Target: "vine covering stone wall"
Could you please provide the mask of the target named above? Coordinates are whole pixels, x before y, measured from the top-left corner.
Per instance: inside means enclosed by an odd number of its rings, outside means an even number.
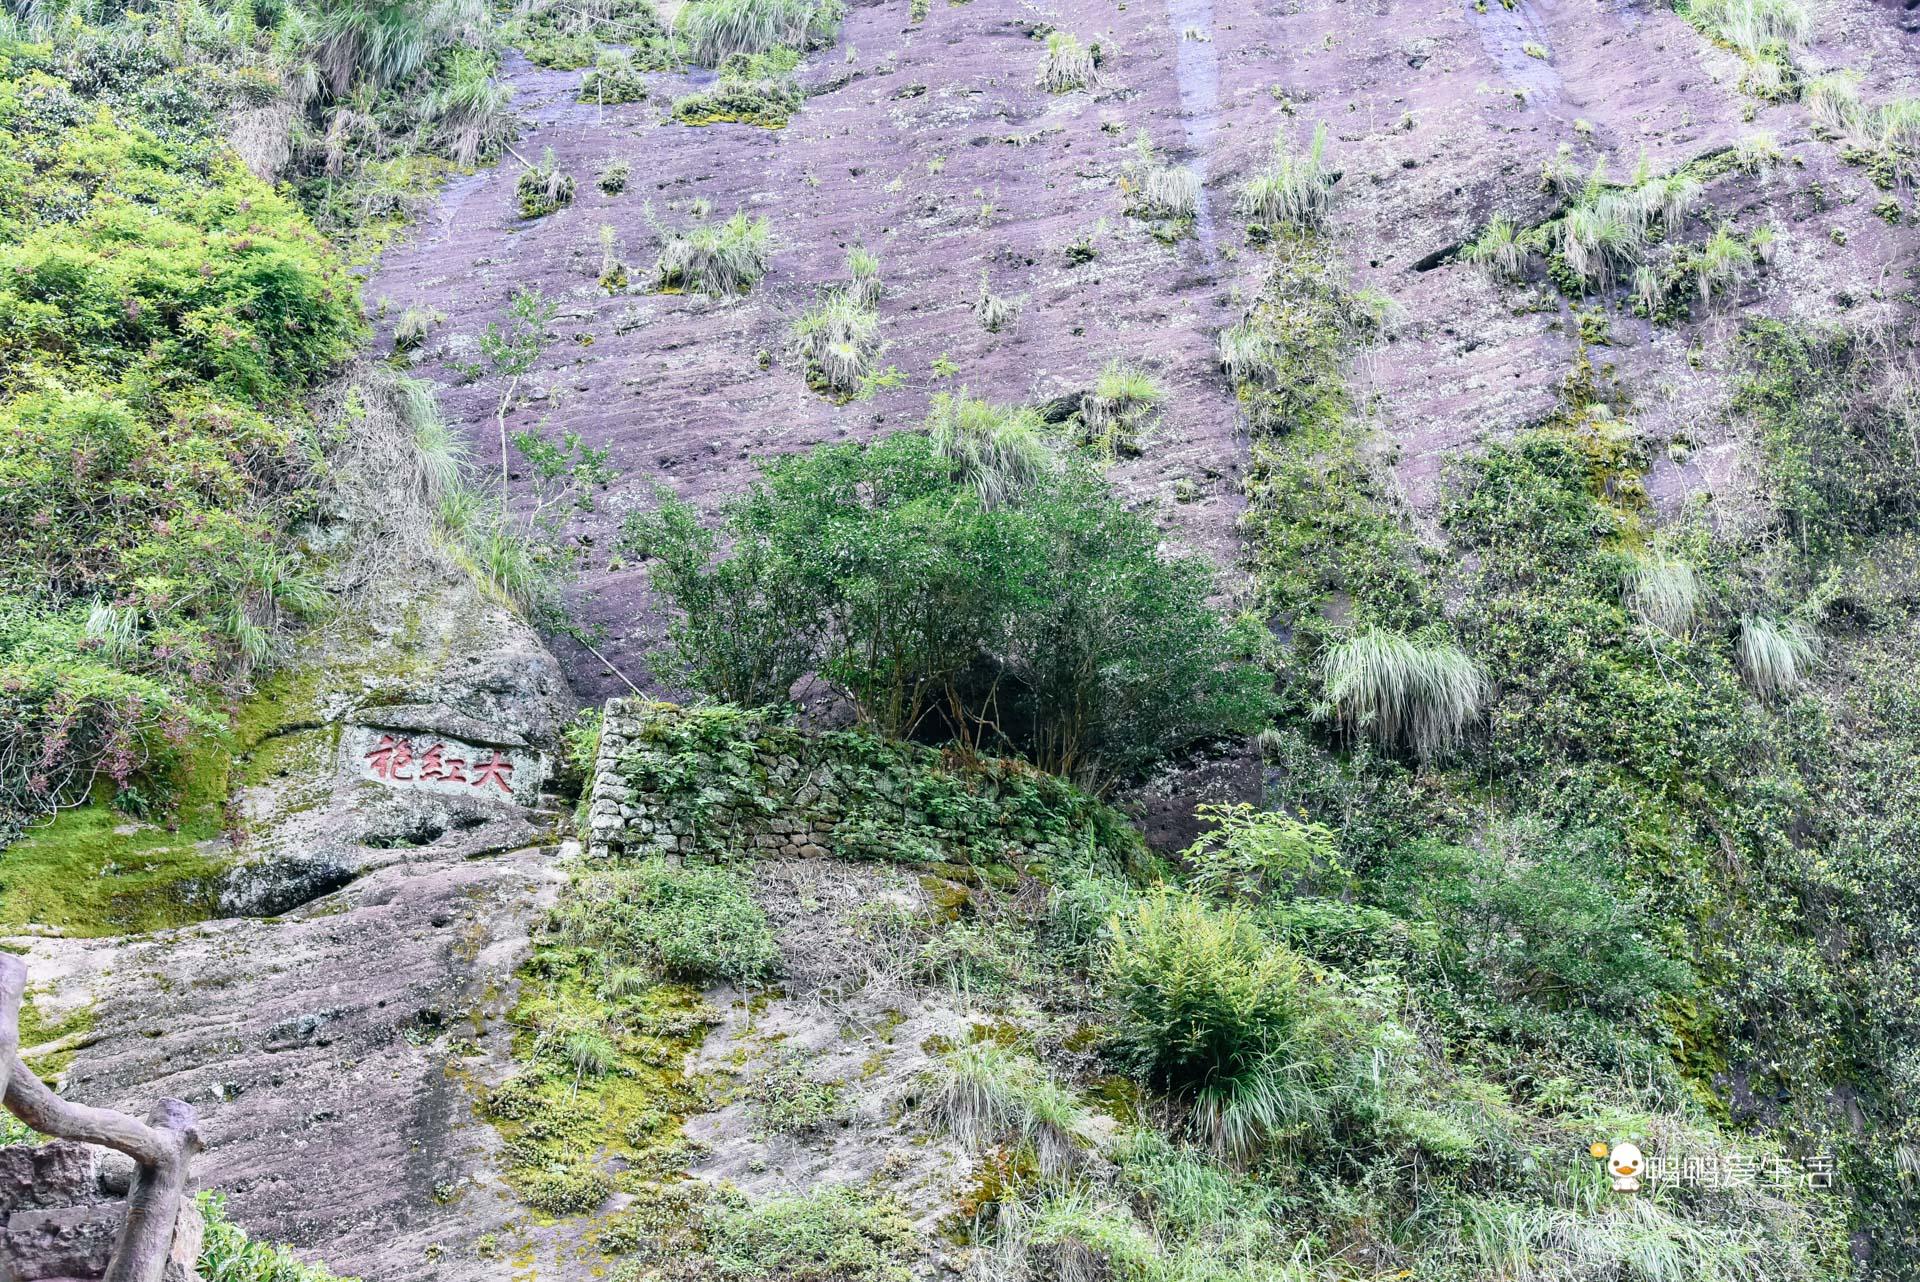
[[[1043,862],[1094,851],[1125,863],[1144,851],[1140,838],[1119,814],[1058,778],[1018,762],[976,758],[882,739],[860,731],[806,732],[733,707],[686,708],[642,699],[620,699],[606,705],[589,806],[588,849],[593,856],[754,854],[972,864]]]

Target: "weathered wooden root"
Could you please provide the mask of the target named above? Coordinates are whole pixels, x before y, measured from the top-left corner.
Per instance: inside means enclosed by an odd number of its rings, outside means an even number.
[[[160,1282],[173,1245],[175,1228],[186,1196],[191,1158],[202,1148],[193,1107],[178,1099],[161,1099],[144,1122],[114,1110],[96,1108],[65,1100],[48,1088],[20,1059],[18,1019],[27,981],[26,967],[18,957],[0,954],[0,1077],[6,1109],[35,1130],[51,1137],[111,1147],[133,1158],[138,1168],[127,1197],[127,1213],[103,1282]]]

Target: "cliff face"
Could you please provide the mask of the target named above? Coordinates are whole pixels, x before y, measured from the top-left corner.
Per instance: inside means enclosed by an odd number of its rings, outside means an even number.
[[[758,90],[778,127],[716,120],[676,102],[735,90],[739,71],[646,65],[648,39],[603,31],[582,57],[555,59],[525,24],[634,6],[523,6],[497,66],[522,132],[498,163],[450,172],[366,272],[373,347],[437,390],[451,442],[577,575],[569,630],[541,630],[416,476],[429,435],[365,407],[390,393],[363,369],[321,397],[330,475],[299,548],[327,569],[335,610],[235,707],[231,751],[195,811],[139,820],[99,805],[28,834],[0,863],[36,988],[40,1063],[76,1097],[143,1109],[157,1093],[194,1101],[208,1135],[199,1173],[236,1220],[366,1279],[1902,1278],[1911,1275],[1920,1161],[1915,13],[1890,0],[1666,6],[1533,1],[893,0],[853,8]],[[916,429],[937,395],[1030,405],[1063,438],[1086,429],[1085,399],[1116,360],[1159,385],[1157,421],[1099,464],[1168,541],[1210,557],[1220,596],[1259,619],[1276,704],[1255,744],[1116,787],[1115,809],[1027,766],[656,703],[651,666],[674,610],[620,536],[663,482],[709,515],[760,476],[761,461]],[[1384,703],[1361,707],[1332,675],[1344,647],[1387,635],[1474,677],[1457,725],[1425,744],[1389,727]],[[877,256],[876,341],[861,380],[825,387],[792,335],[810,305],[850,283],[850,250]],[[712,298],[656,265],[664,244],[738,212],[767,222],[770,250],[748,288]],[[301,106],[257,106],[291,133],[251,161],[335,215],[332,166],[295,174]],[[1629,1139],[1662,1163],[1638,1200],[1603,1176],[1587,1146]],[[560,63],[630,53],[639,101],[610,102]],[[1285,171],[1325,206],[1292,222],[1248,189]],[[1071,33],[1094,70],[1076,88],[1041,84],[1052,38]],[[383,119],[451,76],[443,66],[368,96]],[[547,332],[521,367],[500,348],[531,299]],[[1192,195],[1168,211],[1146,198],[1150,179]],[[374,126],[341,109],[327,146]],[[815,700],[816,723],[844,719],[845,699]]]

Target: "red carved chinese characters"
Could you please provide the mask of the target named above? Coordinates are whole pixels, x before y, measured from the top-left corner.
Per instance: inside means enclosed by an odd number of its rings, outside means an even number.
[[[364,759],[374,777],[393,783],[428,782],[465,785],[480,789],[492,784],[511,797],[514,762],[497,750],[491,751],[486,759],[470,761],[443,742],[435,742],[416,754],[415,745],[407,738],[384,733],[376,745],[366,753]]]

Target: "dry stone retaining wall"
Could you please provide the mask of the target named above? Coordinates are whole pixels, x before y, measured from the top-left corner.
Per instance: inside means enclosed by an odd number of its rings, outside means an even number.
[[[1120,815],[1059,779],[1017,762],[971,758],[852,731],[807,732],[731,707],[691,709],[642,699],[616,699],[606,706],[589,803],[588,848],[592,856],[752,854],[979,864],[1043,862],[1095,852],[1125,863],[1143,850],[1139,837]]]

